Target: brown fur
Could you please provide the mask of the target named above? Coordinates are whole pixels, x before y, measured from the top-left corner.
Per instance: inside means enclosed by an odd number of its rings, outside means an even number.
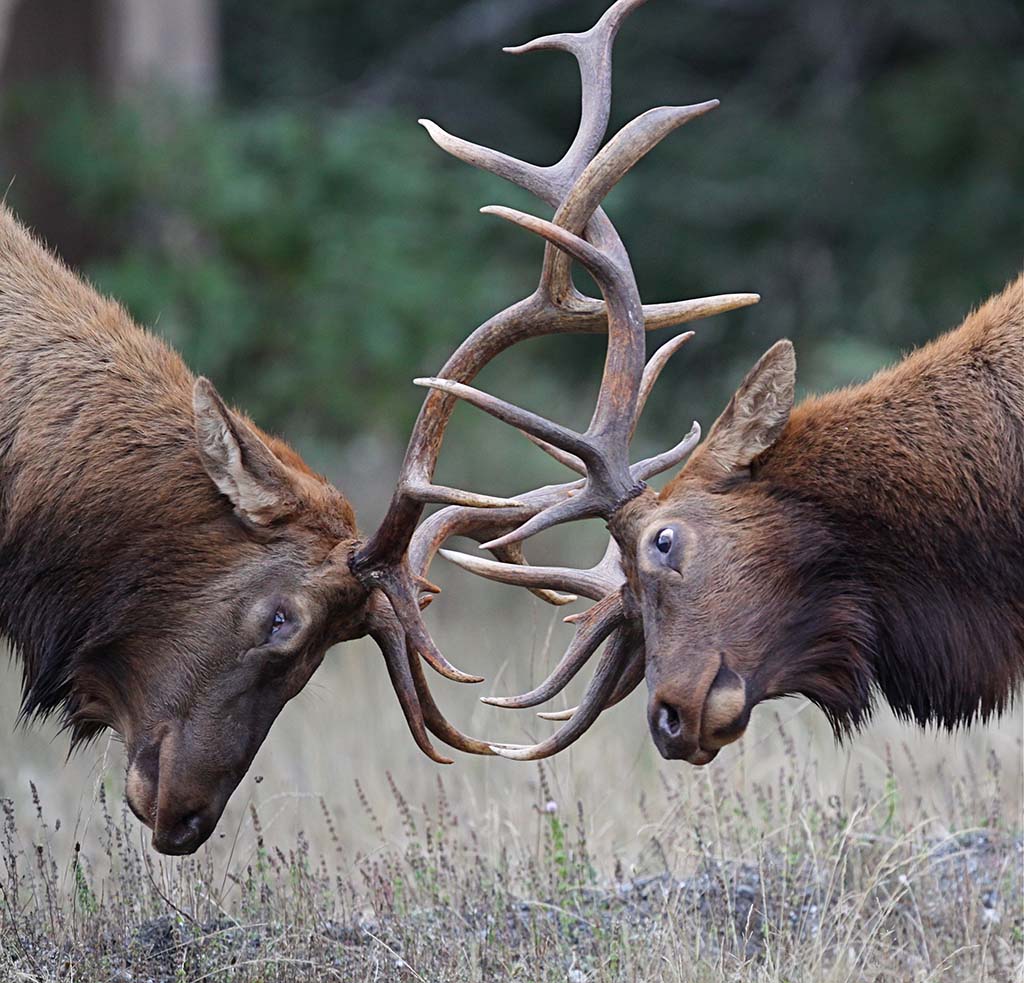
[[[1004,711],[1024,675],[1024,282],[1022,276],[945,335],[863,384],[808,400],[792,411],[792,349],[781,342],[753,370],[709,436],[660,496],[644,495],[614,527],[621,541],[628,543],[629,580],[645,615],[652,729],[663,753],[704,763],[724,744],[741,736],[753,705],[764,699],[800,692],[822,706],[840,736],[865,721],[878,691],[900,716],[953,729]],[[676,530],[671,564],[651,545],[660,529]]]
[[[213,392],[200,412],[195,378],[172,349],[135,325],[119,305],[101,297],[40,247],[6,210],[0,210],[0,629],[10,640],[24,670],[23,712],[28,718],[59,711],[77,743],[111,725],[127,744],[132,807],[152,826],[157,846],[175,850],[173,826],[200,812],[208,833],[284,702],[300,690],[331,644],[351,627],[338,610],[360,611],[366,596],[347,573],[346,545],[355,535],[355,515],[343,496],[306,466],[294,451],[222,405]],[[222,440],[242,449],[234,469],[264,493],[269,510],[259,514],[220,491],[212,478],[216,467],[197,435],[206,434],[215,455]],[[296,613],[287,643],[260,646],[275,603]]]

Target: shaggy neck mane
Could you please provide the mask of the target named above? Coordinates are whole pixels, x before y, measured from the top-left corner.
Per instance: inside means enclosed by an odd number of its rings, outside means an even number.
[[[120,645],[127,636],[155,637],[172,626],[175,606],[201,588],[204,577],[215,576],[217,551],[243,535],[205,473],[196,450],[191,405],[192,376],[177,355],[156,338],[138,328],[118,305],[100,297],[36,243],[5,210],[0,209],[0,631],[9,638],[24,670],[22,715],[33,717],[59,709],[75,740],[91,737],[102,728],[75,720],[86,695],[75,684],[80,673],[93,659],[116,663]],[[105,672],[110,686],[132,685],[128,673]]]
[[[752,488],[784,503],[816,537],[826,532],[829,546],[811,560],[801,575],[811,601],[794,617],[792,660],[806,660],[813,684],[806,694],[825,709],[839,733],[859,725],[870,710],[872,686],[878,689],[899,716],[952,729],[1005,711],[1024,672],[1024,281],[1023,276],[952,331],[865,384],[807,401],[795,409],[779,441],[754,464]]]

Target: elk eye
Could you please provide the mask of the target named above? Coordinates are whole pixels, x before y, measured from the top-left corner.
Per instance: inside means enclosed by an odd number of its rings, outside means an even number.
[[[288,624],[288,619],[286,615],[282,610],[278,609],[274,613],[267,630],[266,640],[265,644],[271,642]]]
[[[658,534],[655,543],[656,547],[661,554],[666,554],[670,553],[675,541],[675,532],[670,528],[664,528]]]

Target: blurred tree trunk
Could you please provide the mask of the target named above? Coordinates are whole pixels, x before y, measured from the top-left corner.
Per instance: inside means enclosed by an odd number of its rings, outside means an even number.
[[[61,0],[0,0],[0,81],[5,86],[18,82],[74,76],[86,81],[97,93],[117,98],[132,94],[138,86],[156,85],[192,98],[208,99],[215,93],[218,77],[219,51],[216,0]]]
[[[106,0],[107,55],[105,72],[111,92],[116,96],[130,94],[140,85],[156,85],[172,89],[191,98],[208,99],[215,93],[218,73],[218,44],[217,13],[215,0],[125,0]],[[64,3],[76,3],[82,0],[63,0]]]
[[[9,26],[16,0],[0,0],[0,66],[2,66],[6,50],[9,33]]]
[[[216,93],[219,71],[217,0],[0,0],[0,97],[12,88],[38,83],[71,82],[83,85],[97,98],[110,101],[130,98],[150,89],[168,91],[189,100],[210,100]],[[93,230],[75,225],[59,191],[34,162],[39,123],[22,115],[16,125],[4,124],[0,139],[0,192],[15,178],[14,196],[24,216],[74,265],[103,249]]]

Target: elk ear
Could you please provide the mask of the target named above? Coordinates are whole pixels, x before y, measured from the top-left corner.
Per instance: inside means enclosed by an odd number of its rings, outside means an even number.
[[[702,459],[711,462],[724,473],[732,473],[747,468],[755,458],[774,444],[788,421],[794,400],[796,364],[793,344],[783,339],[767,351],[748,374],[713,427],[702,450]]]
[[[231,502],[240,517],[257,526],[265,526],[293,512],[298,502],[287,470],[251,424],[227,407],[210,381],[200,377],[194,385],[193,404],[197,445],[206,471],[216,486]]]

